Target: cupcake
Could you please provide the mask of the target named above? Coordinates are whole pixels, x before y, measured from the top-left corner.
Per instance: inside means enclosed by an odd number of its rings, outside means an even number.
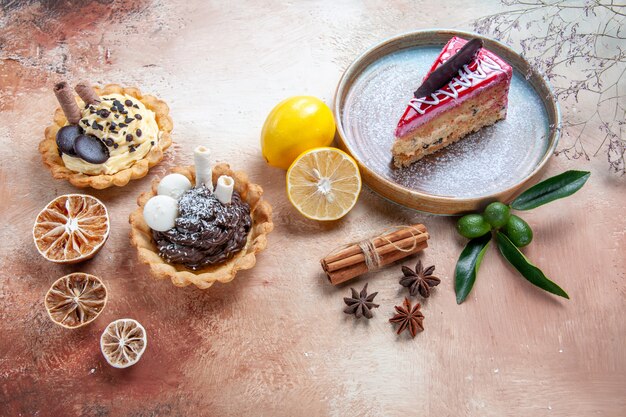
[[[39,150],[43,157],[44,164],[48,166],[55,178],[66,179],[76,187],[91,187],[97,189],[126,185],[130,180],[144,177],[151,167],[159,163],[163,158],[163,153],[171,144],[170,132],[173,126],[166,103],[150,95],[144,95],[136,88],[124,88],[115,84],[110,84],[101,89],[84,82],[79,83],[75,88],[77,97],[66,82],[55,84],[54,91],[60,105],[54,116],[54,123],[46,128],[44,140],[39,144]]]
[[[138,251],[139,260],[149,266],[154,276],[158,278],[168,278],[177,286],[195,285],[204,290],[216,282],[230,282],[239,270],[252,268],[256,262],[256,254],[267,247],[267,234],[272,231],[271,206],[261,198],[263,190],[259,185],[252,184],[244,173],[232,171],[228,164],[223,163],[211,166],[209,158],[210,152],[206,147],[197,147],[194,153],[195,166],[174,168],[173,173],[153,183],[152,190],[141,195],[138,200],[139,208],[130,215],[131,230],[130,239]]]

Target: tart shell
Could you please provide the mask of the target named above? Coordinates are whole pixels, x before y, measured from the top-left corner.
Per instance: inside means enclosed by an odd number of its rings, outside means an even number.
[[[72,171],[65,166],[56,145],[56,135],[59,129],[67,124],[67,119],[59,106],[54,113],[53,123],[45,129],[45,136],[39,145],[39,151],[42,155],[43,162],[50,170],[54,178],[67,180],[73,185],[81,188],[90,187],[96,189],[103,189],[113,186],[125,186],[129,181],[144,177],[148,172],[150,168],[158,164],[163,158],[164,152],[172,143],[170,134],[173,128],[173,123],[169,113],[169,107],[165,102],[151,95],[143,95],[138,88],[130,87],[123,87],[117,84],[108,84],[101,88],[94,85],[94,89],[98,95],[113,94],[113,93],[126,94],[139,100],[149,109],[155,113],[155,117],[159,130],[159,137],[157,142],[147,154],[140,160],[136,161],[133,165],[114,174],[89,175]]]
[[[256,264],[256,254],[265,249],[267,245],[267,236],[274,228],[272,220],[272,209],[270,204],[261,198],[263,191],[259,185],[250,183],[245,173],[232,171],[227,163],[221,163],[214,166],[212,174],[214,184],[221,175],[230,175],[235,181],[234,188],[249,205],[252,222],[252,226],[243,249],[225,262],[195,271],[186,268],[182,265],[168,263],[160,257],[158,250],[152,237],[152,231],[146,223],[143,217],[143,209],[145,204],[149,199],[157,194],[158,178],[153,181],[151,191],[142,193],[137,201],[139,207],[130,215],[129,221],[131,226],[130,241],[137,249],[139,261],[148,265],[154,277],[158,279],[164,279],[169,278],[175,286],[183,287],[192,284],[201,289],[206,289],[210,287],[216,282],[226,283],[232,281],[239,270],[251,269]],[[184,175],[195,185],[195,171],[193,166],[173,168],[172,172]]]

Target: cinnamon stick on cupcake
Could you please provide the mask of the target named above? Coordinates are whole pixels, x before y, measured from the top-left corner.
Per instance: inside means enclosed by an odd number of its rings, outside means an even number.
[[[54,87],[54,91],[55,95],[68,122],[72,124],[76,124],[80,121],[81,117],[81,113],[80,109],[77,104],[72,91],[70,87],[65,81],[57,83]]]
[[[95,105],[101,102],[100,98],[90,84],[86,81],[81,81],[76,85],[75,90],[76,92],[85,103],[87,105]]]

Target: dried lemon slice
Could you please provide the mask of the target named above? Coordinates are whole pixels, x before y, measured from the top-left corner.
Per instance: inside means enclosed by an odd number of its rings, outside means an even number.
[[[101,336],[100,342],[101,350],[105,358],[110,365],[116,368],[125,368],[133,365],[138,362],[145,350],[147,345],[147,338],[145,329],[140,323],[133,319],[119,319],[109,324]]]
[[[308,218],[323,221],[336,220],[346,215],[354,206],[358,198],[361,188],[361,179],[358,167],[354,159],[344,152],[335,148],[323,147],[304,152],[294,161],[287,173],[287,194],[290,201],[298,211]]]
[[[92,258],[100,249],[108,237],[110,228],[108,214],[105,205],[93,196],[78,194],[61,195],[48,204],[38,215],[34,224],[33,233],[35,243],[40,254],[47,259],[53,262],[66,264],[75,263]]]
[[[107,292],[106,288],[100,279],[93,275],[82,273],[73,273],[62,277],[53,283],[45,297],[45,306],[49,316],[55,323],[67,328],[77,328],[85,325],[95,320],[105,307],[107,300]]]

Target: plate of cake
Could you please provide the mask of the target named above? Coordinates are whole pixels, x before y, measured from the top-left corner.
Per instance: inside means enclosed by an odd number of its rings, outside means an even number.
[[[522,56],[502,43],[474,33],[449,30],[423,30],[391,38],[367,50],[352,63],[341,78],[335,95],[334,110],[337,125],[339,145],[353,156],[358,163],[364,182],[381,195],[404,206],[435,214],[459,214],[480,209],[489,202],[510,200],[535,179],[553,153],[558,141],[561,121],[559,108],[549,85]]]

